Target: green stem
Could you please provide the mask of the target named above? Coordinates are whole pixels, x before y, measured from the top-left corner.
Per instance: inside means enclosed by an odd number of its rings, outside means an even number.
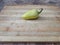
[[[39,15],[43,10],[43,9],[42,7],[38,13]]]

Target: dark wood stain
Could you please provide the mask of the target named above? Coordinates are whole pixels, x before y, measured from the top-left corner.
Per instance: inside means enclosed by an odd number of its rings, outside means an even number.
[[[10,27],[8,27],[7,26],[6,31],[9,31]]]
[[[56,15],[57,22],[58,20],[60,24],[60,17],[58,17]]]
[[[60,45],[60,42],[0,42],[0,45]]]

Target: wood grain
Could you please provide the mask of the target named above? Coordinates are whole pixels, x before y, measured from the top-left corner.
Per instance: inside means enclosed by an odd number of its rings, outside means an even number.
[[[59,41],[60,38],[59,37],[60,37],[60,8],[59,7],[55,7],[55,6],[44,6],[44,5],[35,5],[33,6],[33,5],[27,5],[25,6],[25,5],[23,5],[22,6],[20,5],[20,6],[5,6],[4,9],[0,12],[0,36],[4,37],[3,36],[9,36],[9,38],[7,37],[8,39],[5,40],[5,39],[3,40],[8,41],[9,40],[9,41],[12,41],[12,40],[10,40],[10,37],[11,37],[11,39],[13,39],[14,41],[18,41],[18,39],[15,38],[16,40],[15,40],[12,38],[13,36],[17,36],[17,38],[19,37],[20,38],[21,36],[25,36],[27,38],[25,41],[30,41],[30,39],[31,39],[31,41],[36,41],[37,40],[37,41],[46,41],[51,39],[52,41],[55,41],[54,39],[56,39],[56,41]],[[34,9],[35,8],[35,9],[40,9],[40,8],[43,8],[44,9],[43,12],[40,15],[39,19],[36,20],[25,20],[20,17],[27,11],[31,9]],[[38,37],[34,39],[32,39],[32,35],[33,37]],[[45,37],[45,38],[41,38],[41,37]],[[19,39],[19,41],[21,41],[21,39]],[[49,37],[52,37],[52,38],[49,38]],[[31,36],[31,38],[29,36]],[[53,38],[54,37],[54,39]],[[57,37],[55,38],[55,37]],[[37,38],[39,38],[37,39]],[[57,38],[59,38],[57,39]],[[23,38],[23,37],[22,37]],[[40,37],[40,38],[39,37]],[[1,39],[1,38],[0,38]],[[3,38],[2,39],[3,39]],[[23,39],[22,39],[23,40]],[[28,39],[29,39],[29,40]],[[36,40],[35,40],[36,39]],[[39,40],[40,39],[40,40]],[[53,40],[52,39],[53,39]]]

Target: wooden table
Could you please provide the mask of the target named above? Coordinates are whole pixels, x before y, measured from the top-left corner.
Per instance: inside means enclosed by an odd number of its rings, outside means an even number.
[[[25,42],[26,41],[33,42],[37,42],[42,41],[40,42],[44,41],[42,42],[49,41],[60,41],[60,8],[55,6],[40,5],[17,5],[15,6],[5,6],[1,12],[0,13],[0,41],[10,41],[14,42],[21,41]],[[27,11],[31,9],[39,9],[42,8],[44,9],[42,13],[40,15],[39,19],[35,20],[25,20],[20,17]]]

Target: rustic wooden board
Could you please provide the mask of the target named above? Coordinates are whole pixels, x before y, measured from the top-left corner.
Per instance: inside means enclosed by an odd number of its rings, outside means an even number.
[[[51,6],[37,5],[21,5],[17,6],[5,6],[4,8],[0,13],[0,41],[60,41],[60,8],[59,7]],[[44,8],[43,12],[41,13],[39,19],[35,20],[25,20],[20,17],[27,11],[31,9],[32,9],[36,8],[34,9]]]

